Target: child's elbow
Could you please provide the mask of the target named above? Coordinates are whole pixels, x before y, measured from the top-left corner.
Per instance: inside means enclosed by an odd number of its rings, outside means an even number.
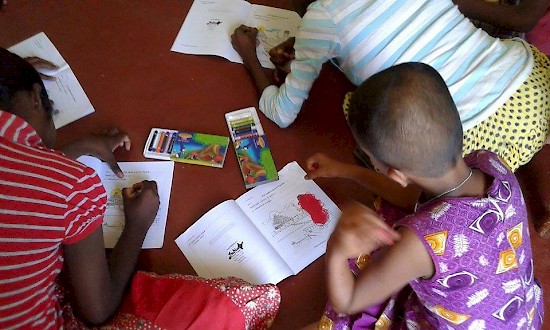
[[[336,305],[332,305],[333,310],[337,313],[340,314],[344,314],[349,315],[354,314],[358,312],[359,311],[350,307],[352,306]]]
[[[276,124],[281,128],[287,128],[292,122],[287,123],[285,122],[277,122]]]
[[[351,302],[337,301],[332,301],[331,299],[331,306],[334,311],[339,314],[344,314],[348,315],[357,313],[359,310],[353,308]]]

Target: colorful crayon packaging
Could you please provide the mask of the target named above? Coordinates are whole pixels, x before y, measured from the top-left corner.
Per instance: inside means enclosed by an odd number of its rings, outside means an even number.
[[[225,136],[212,135],[185,131],[172,130],[159,128],[152,128],[144,147],[143,153],[144,157],[158,159],[169,160],[186,163],[222,168],[224,163],[229,143],[229,138]]]
[[[261,184],[278,180],[278,173],[267,141],[255,108],[250,106],[249,108],[234,111],[225,114],[226,121],[230,132],[231,137],[245,185],[247,189]]]

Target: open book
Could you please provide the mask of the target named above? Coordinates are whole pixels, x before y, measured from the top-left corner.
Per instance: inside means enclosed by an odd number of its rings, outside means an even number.
[[[242,24],[257,28],[259,44],[257,48],[257,55],[263,67],[274,68],[268,53],[270,49],[295,35],[301,20],[300,16],[296,12],[272,7],[251,4],[243,0],[195,0],[175,40],[171,50],[179,53],[202,55],[215,55],[223,57],[233,62],[243,63],[241,57],[233,48],[231,42],[231,36],[236,28]]]
[[[105,213],[103,224],[103,231],[105,248],[113,248],[116,244],[122,233],[125,223],[125,219],[123,208],[122,189],[144,180],[156,181],[160,203],[159,209],[155,219],[148,232],[143,243],[142,248],[162,248],[164,240],[164,236],[173,177],[174,162],[168,161],[130,162],[119,162],[118,165],[124,173],[124,178],[118,178],[112,171],[107,164],[96,158],[88,156],[78,157],[78,161],[94,169],[100,178],[105,188],[107,195],[107,207]]]
[[[231,276],[238,277],[255,284],[276,283],[299,272],[319,257],[325,253],[327,241],[335,226],[340,213],[338,208],[314,181],[304,179],[305,172],[295,161],[286,165],[279,173],[280,180],[255,187],[235,200],[224,201],[209,211],[176,239],[176,243],[182,251],[199,276],[209,278]]]
[[[55,78],[54,80],[45,80],[43,81],[49,97],[53,102],[54,111],[53,116],[55,127],[59,128],[94,112],[95,111],[91,103],[70,67],[43,31],[9,48],[8,50],[24,58],[36,56],[53,63],[59,67],[55,70],[39,69],[39,72]]]

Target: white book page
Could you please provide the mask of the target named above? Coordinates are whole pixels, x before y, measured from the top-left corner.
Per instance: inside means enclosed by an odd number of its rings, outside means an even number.
[[[122,189],[144,180],[152,180],[157,182],[158,191],[160,202],[159,210],[143,242],[142,248],[146,249],[153,248],[162,248],[163,245],[173,176],[174,162],[170,161],[128,162],[118,162],[119,166],[124,173],[124,178],[118,178],[107,165],[96,158],[87,156],[77,158],[79,161],[92,168],[97,172],[105,188],[107,195],[107,207],[105,213],[103,224],[103,229],[105,248],[113,248],[116,244],[122,233],[125,223],[123,208]]]
[[[91,103],[70,67],[46,35],[42,32],[9,48],[10,51],[24,58],[36,56],[56,64],[59,68],[55,70],[40,69],[39,72],[54,77],[56,80],[43,80],[44,84],[49,97],[53,102],[54,111],[53,116],[55,127],[59,128],[83,117],[95,111]]]
[[[258,58],[263,67],[270,68],[275,68],[270,59],[269,50],[285,41],[290,37],[295,36],[301,21],[300,17],[296,12],[262,5],[253,5],[245,23],[244,24],[258,29],[257,39],[259,42],[257,49]]]
[[[171,49],[173,51],[187,54],[208,55],[215,55],[223,57],[233,62],[242,63],[242,59],[232,47],[230,37],[233,33],[235,29],[245,21],[251,6],[248,2],[241,0],[195,0],[192,5],[177,36]]]
[[[232,276],[241,278],[253,284],[276,283],[293,274],[285,263],[247,218],[234,200],[228,200],[211,209],[176,239],[176,243],[200,277],[208,278]]]
[[[286,165],[279,173],[279,181],[265,184],[256,187],[239,197],[236,201],[242,209],[294,272],[296,274],[312,262],[325,253],[327,241],[335,226],[341,212],[335,204],[320,188],[313,180],[304,180],[305,172],[295,161]]]

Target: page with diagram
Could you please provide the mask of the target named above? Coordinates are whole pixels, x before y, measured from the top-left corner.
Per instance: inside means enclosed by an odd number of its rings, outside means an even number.
[[[292,270],[296,274],[325,253],[328,239],[335,227],[341,212],[336,205],[313,180],[304,180],[306,173],[296,162],[291,162],[279,171],[279,181],[259,186],[239,197],[236,201],[244,212]]]
[[[285,166],[279,173],[280,180],[253,188],[235,200],[229,200],[217,205],[200,218],[175,240],[177,244],[199,276],[210,278],[230,276],[240,277],[254,284],[269,283],[277,283],[289,276],[296,274],[325,253],[327,240],[333,230],[340,213],[338,208],[314,181],[304,179],[305,173],[297,163],[293,162]]]
[[[231,36],[236,28],[242,24],[259,29],[257,53],[262,67],[275,68],[269,59],[268,50],[295,35],[301,20],[300,16],[294,11],[259,5],[253,5],[243,0],[195,0],[192,5],[172,46],[171,51],[188,54],[203,55],[217,55],[237,63],[243,63],[241,57],[233,48],[231,42]]]
[[[234,276],[245,280],[253,284],[276,283],[293,274],[291,270],[242,211],[233,199],[220,203],[205,214],[176,239],[176,243],[199,276],[207,278]]]

